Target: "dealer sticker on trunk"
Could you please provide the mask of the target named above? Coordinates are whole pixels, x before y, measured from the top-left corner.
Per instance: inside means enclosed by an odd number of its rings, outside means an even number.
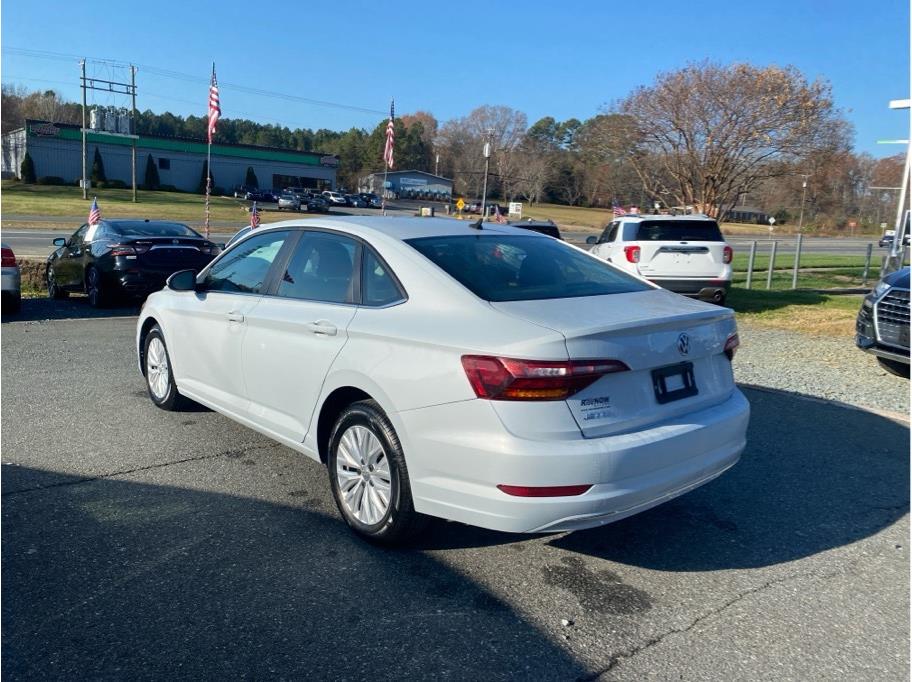
[[[580,401],[581,416],[583,421],[589,421],[603,419],[609,417],[612,411],[610,401],[610,397],[605,396],[603,397],[587,398]]]

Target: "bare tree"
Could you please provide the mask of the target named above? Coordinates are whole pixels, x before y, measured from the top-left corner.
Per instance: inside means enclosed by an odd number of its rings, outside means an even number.
[[[705,63],[659,75],[651,86],[638,88],[620,104],[620,112],[627,115],[638,143],[631,160],[649,194],[657,198],[666,191],[680,204],[692,204],[713,216],[723,215],[743,194],[752,190],[763,179],[794,171],[791,163],[816,150],[845,146],[849,129],[834,107],[828,82],[818,80],[810,83],[794,67],[757,67],[746,64],[720,65]]]

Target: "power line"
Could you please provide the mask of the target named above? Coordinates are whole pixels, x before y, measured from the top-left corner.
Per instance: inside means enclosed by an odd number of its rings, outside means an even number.
[[[235,83],[220,81],[221,88],[259,96],[312,105],[345,110],[368,114],[387,115],[386,111],[328,101],[309,98],[268,90],[246,86]],[[106,66],[110,68],[121,67],[127,68],[131,65],[119,61],[43,50],[38,50],[8,46],[3,46],[1,51],[22,56],[66,62],[84,59],[88,62]],[[134,64],[145,72],[163,77],[195,83],[208,84],[208,79],[189,74],[144,64]]]

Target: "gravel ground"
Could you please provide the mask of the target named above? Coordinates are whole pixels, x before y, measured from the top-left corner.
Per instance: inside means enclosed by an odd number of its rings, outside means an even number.
[[[910,408],[910,385],[908,380],[889,374],[880,367],[875,357],[857,349],[851,337],[812,336],[790,331],[761,328],[739,321],[741,344],[734,363],[736,380],[740,383],[778,389],[877,410],[908,415]]]

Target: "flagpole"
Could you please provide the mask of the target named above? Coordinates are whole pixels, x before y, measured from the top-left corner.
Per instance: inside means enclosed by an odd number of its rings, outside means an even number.
[[[382,206],[382,215],[386,216],[386,195],[387,181],[388,163],[384,162],[384,176],[383,183],[382,192],[381,196],[383,197]]]
[[[205,236],[208,240],[210,237],[210,204],[211,182],[211,134],[210,132],[207,152],[206,175],[207,173],[206,184],[205,211]]]
[[[386,148],[389,144],[390,129],[388,127],[384,155],[384,170],[383,185],[381,193],[382,200],[381,205],[381,214],[385,216],[386,212],[387,173],[390,166],[390,159],[387,155]],[[391,98],[390,118],[388,126],[392,126],[394,123],[393,99]],[[392,157],[392,148],[388,151]]]

